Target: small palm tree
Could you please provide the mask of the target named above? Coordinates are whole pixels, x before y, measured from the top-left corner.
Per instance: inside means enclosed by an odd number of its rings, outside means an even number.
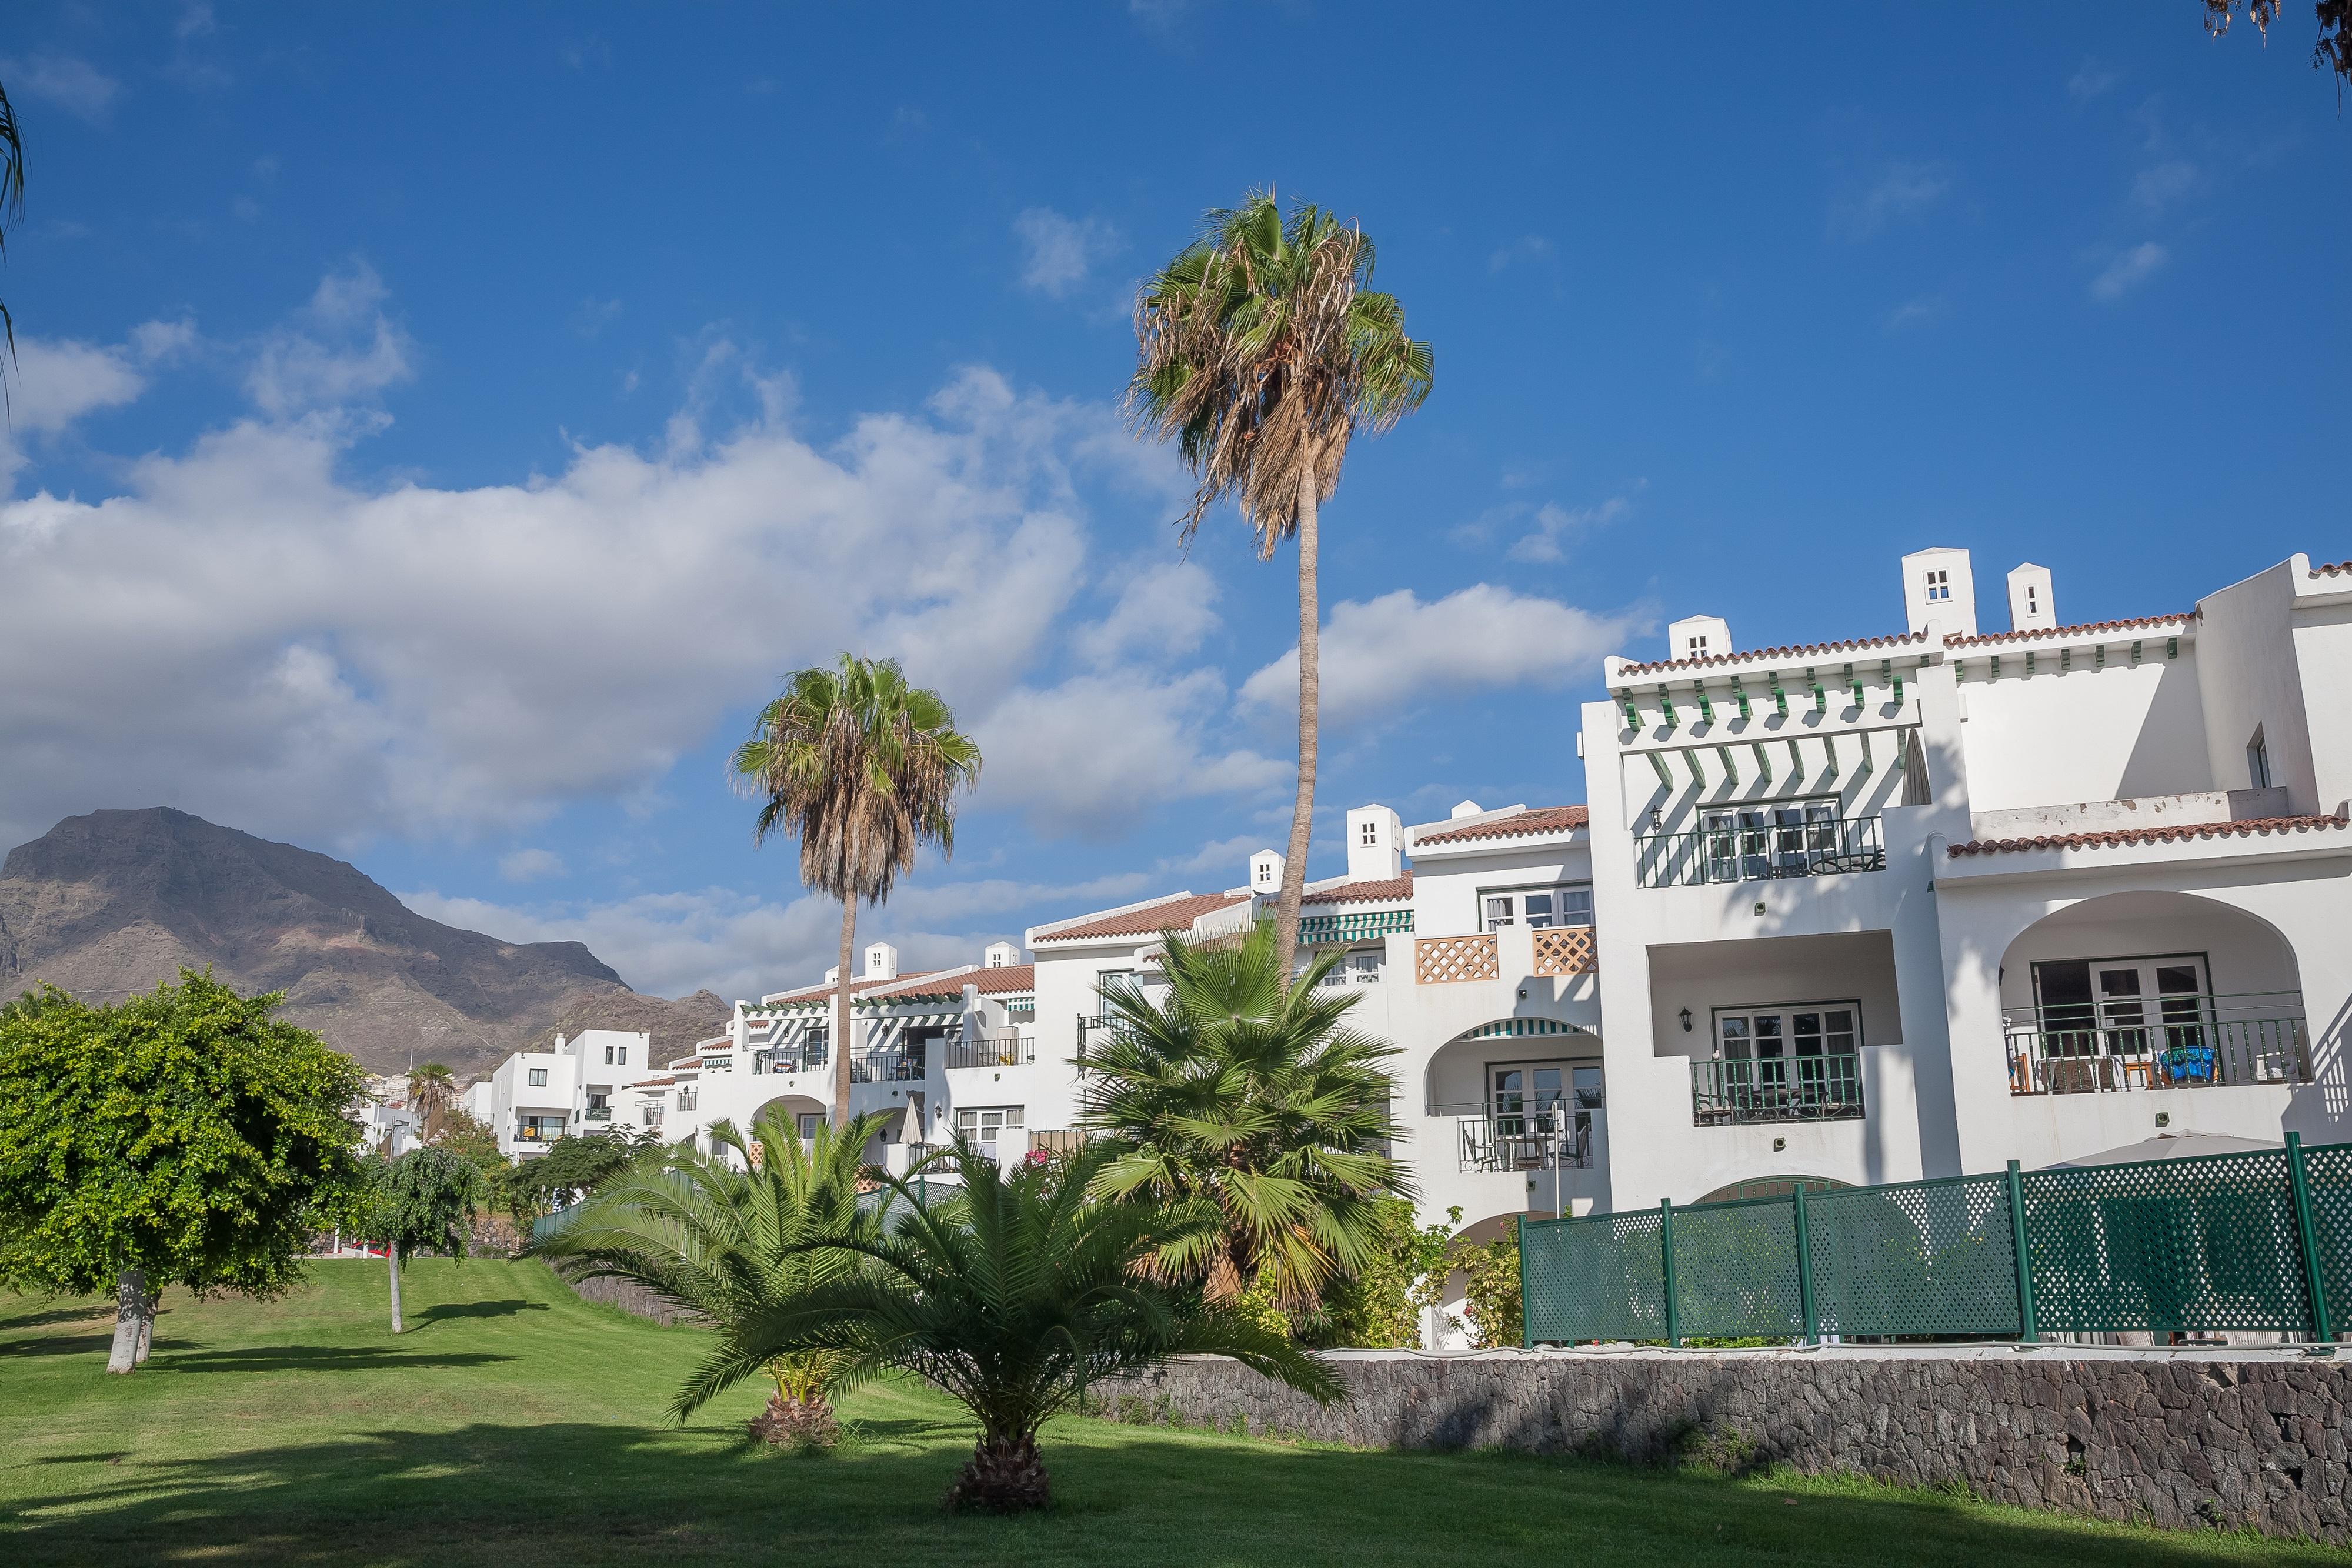
[[[803,668],[788,678],[782,692],[761,711],[751,737],[733,752],[730,768],[739,787],[763,799],[754,830],[755,845],[777,830],[799,836],[802,882],[841,900],[843,906],[835,1009],[833,1118],[837,1125],[847,1121],[850,1081],[850,1027],[857,901],[884,902],[899,877],[911,871],[919,847],[933,847],[945,858],[952,852],[956,796],[978,780],[982,762],[976,743],[955,730],[952,710],[936,691],[909,686],[897,660],[868,661],[844,653],[835,667]]]
[[[1402,308],[1392,295],[1370,291],[1374,247],[1359,228],[1314,205],[1296,205],[1286,223],[1272,192],[1252,192],[1238,208],[1206,213],[1199,238],[1143,287],[1135,311],[1140,357],[1128,395],[1139,428],[1159,439],[1174,438],[1199,481],[1192,505],[1180,525],[1187,543],[1211,504],[1232,496],[1254,530],[1262,560],[1293,536],[1298,546],[1299,761],[1294,814],[1276,921],[1283,973],[1294,964],[1310,837],[1319,729],[1318,507],[1334,493],[1349,443],[1357,433],[1384,431],[1423,402],[1433,383],[1432,349],[1404,334]]]
[[[842,1127],[822,1123],[805,1146],[782,1112],[772,1108],[754,1120],[748,1136],[724,1120],[709,1129],[710,1153],[676,1145],[658,1165],[611,1180],[573,1212],[571,1219],[530,1249],[570,1279],[614,1278],[634,1282],[729,1333],[749,1319],[853,1270],[856,1259],[845,1252],[810,1249],[813,1244],[878,1239],[882,1232],[878,1207],[859,1204],[860,1152],[889,1118],[872,1114]],[[841,1357],[812,1352],[778,1353],[763,1364],[779,1402],[769,1414],[792,1431],[824,1432],[834,1425],[827,1394]]]
[[[1414,1194],[1409,1173],[1385,1151],[1401,1133],[1389,1110],[1394,1082],[1384,1065],[1396,1049],[1345,1026],[1357,994],[1318,985],[1341,955],[1332,952],[1312,962],[1295,987],[1286,985],[1273,928],[1263,922],[1244,939],[1193,944],[1171,933],[1163,940],[1168,997],[1157,1007],[1123,987],[1105,988],[1104,1005],[1116,1020],[1106,1042],[1090,1049],[1080,1123],[1098,1137],[1110,1156],[1094,1179],[1097,1194],[1110,1198],[1210,1203],[1223,1218],[1217,1229],[1166,1254],[1170,1269],[1202,1280],[1209,1299],[1226,1301],[1256,1284],[1289,1306],[1308,1304],[1335,1274],[1354,1275],[1367,1261],[1382,1228],[1378,1199]]]
[[[1107,1154],[1085,1150],[1062,1165],[1024,1163],[1010,1176],[962,1138],[935,1158],[960,1173],[961,1195],[930,1205],[897,1178],[888,1184],[907,1208],[887,1237],[838,1244],[866,1267],[740,1321],[698,1373],[679,1406],[680,1416],[781,1355],[817,1352],[839,1356],[845,1382],[898,1367],[923,1376],[964,1404],[981,1426],[975,1449],[947,1494],[951,1507],[1012,1513],[1050,1505],[1050,1487],[1036,1441],[1043,1424],[1101,1380],[1137,1373],[1182,1352],[1223,1354],[1322,1400],[1342,1389],[1333,1372],[1276,1334],[1230,1311],[1181,1297],[1149,1278],[1148,1259],[1216,1226],[1216,1215],[1198,1205],[1177,1209],[1094,1202],[1087,1194]]]
[[[445,1063],[431,1062],[410,1069],[406,1085],[410,1105],[420,1120],[423,1136],[429,1141],[438,1134],[441,1123],[457,1097],[457,1089],[453,1072]]]

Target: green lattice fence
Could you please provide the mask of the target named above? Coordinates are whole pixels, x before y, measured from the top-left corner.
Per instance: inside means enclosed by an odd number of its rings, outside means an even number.
[[[2352,1307],[2352,1144],[2303,1150],[2292,1137],[2287,1150],[1958,1178],[1522,1224],[1521,1259],[1528,1342],[1911,1336],[2032,1337],[2042,1331],[2277,1331],[2296,1337],[2333,1337],[2336,1308]]]

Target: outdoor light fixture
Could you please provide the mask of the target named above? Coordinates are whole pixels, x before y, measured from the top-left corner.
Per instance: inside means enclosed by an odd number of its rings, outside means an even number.
[[[1786,1147],[1786,1137],[1777,1137],[1773,1140],[1772,1148],[1775,1152],[1784,1152]]]
[[[1690,1032],[1693,1025],[1693,1016],[1690,1009],[1686,1007],[1680,1010],[1679,1016],[1682,1027],[1685,1032]]]

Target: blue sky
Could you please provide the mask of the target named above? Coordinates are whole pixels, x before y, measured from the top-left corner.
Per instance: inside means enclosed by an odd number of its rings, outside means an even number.
[[[2305,18],[2209,41],[2191,0],[1911,8],[1793,26],[1783,11],[1119,4],[1032,8],[1025,22],[951,8],[12,6],[0,72],[26,125],[29,198],[0,280],[22,343],[0,483],[0,843],[92,806],[165,804],[343,855],[430,912],[510,937],[582,936],[642,989],[746,992],[814,977],[834,916],[798,893],[788,847],[755,850],[721,763],[780,673],[845,647],[902,655],[989,745],[951,865],[926,867],[875,921],[918,962],[952,962],[1032,921],[1174,889],[1228,885],[1286,823],[1291,564],[1256,563],[1230,511],[1178,556],[1181,472],[1120,426],[1133,285],[1213,206],[1266,182],[1360,218],[1438,371],[1425,410],[1355,454],[1326,521],[1328,732],[1316,875],[1339,869],[1339,812],[1373,799],[1425,820],[1452,805],[1580,799],[1571,733],[1606,652],[1656,653],[1664,617],[1718,612],[1745,647],[1899,627],[1898,553],[1935,542],[1971,548],[1996,626],[1999,574],[2029,556],[2052,567],[2065,619],[2166,612],[2296,551],[2347,555],[2352,126],[2308,61]]]

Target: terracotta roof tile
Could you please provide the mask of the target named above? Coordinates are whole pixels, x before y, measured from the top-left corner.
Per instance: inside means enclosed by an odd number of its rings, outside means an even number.
[[[2184,624],[2195,618],[2196,611],[2184,613],[2081,624],[2049,628],[1963,636],[1948,636],[1945,640],[1947,647],[1969,647],[1999,643],[2061,638],[2090,634],[2133,629],[2169,624]]]
[[[1412,896],[1413,874],[1408,869],[1397,878],[1355,881],[1306,891],[1302,898],[1302,904],[1365,902],[1405,900]]]
[[[823,982],[772,994],[773,1000],[757,1004],[746,1004],[746,1010],[751,1012],[773,1009],[806,1001],[835,996],[839,989],[836,984]],[[851,989],[853,996],[862,995],[877,988],[898,986],[938,972],[918,972],[886,979],[853,979]]]
[[[2314,567],[2310,574],[2314,577],[2352,574],[2352,560],[2341,563],[2325,563]]]
[[[1421,835],[1415,841],[1416,847],[1577,829],[1589,826],[1589,807],[1579,805],[1536,809],[1462,827]]]
[[[1165,930],[1187,931],[1199,917],[1249,901],[1249,893],[1202,895],[1175,895],[1144,907],[1035,936],[1034,942],[1044,942],[1130,935],[1148,935]]]
[[[2103,847],[2225,837],[2246,837],[2345,828],[2347,819],[2335,816],[2300,816],[2214,823],[2189,824],[2101,832],[1964,842],[1948,847],[1948,853],[1952,858],[2036,849]]]
[[[1024,994],[1034,990],[1034,966],[1031,964],[982,967],[960,973],[938,973],[907,985],[896,986],[876,994],[877,998],[902,1000],[937,996],[960,997],[964,984],[973,984],[982,995]]]
[[[1623,666],[1618,673],[1621,678],[1674,670],[1727,665],[1762,659],[1788,661],[1861,649],[1898,647],[1925,641],[1925,633],[1907,633],[1813,645],[1790,646],[1731,652],[1727,654]]]

